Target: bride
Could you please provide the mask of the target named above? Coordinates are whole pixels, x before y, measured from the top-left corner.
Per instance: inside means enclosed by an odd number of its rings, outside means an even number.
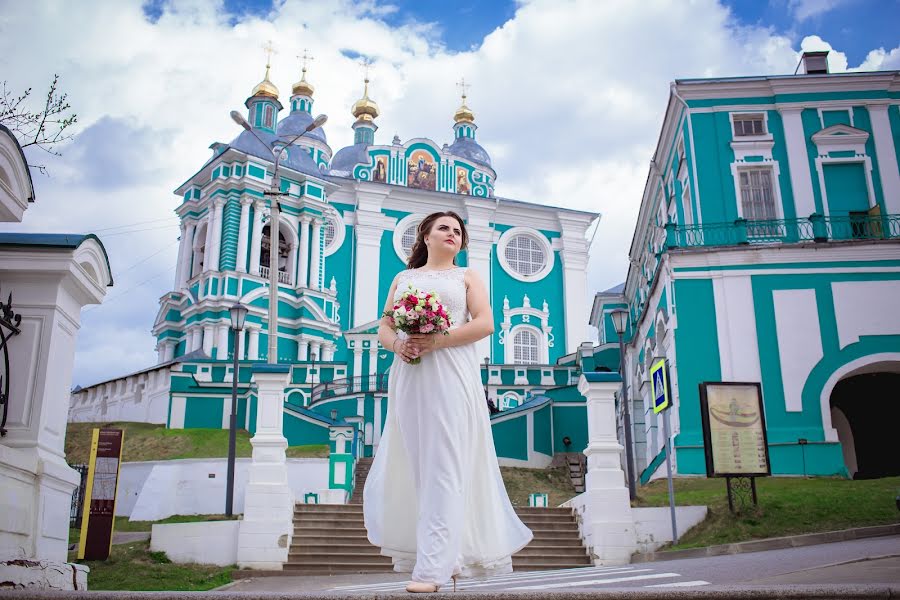
[[[392,557],[396,571],[412,573],[407,592],[436,592],[445,581],[462,577],[483,577],[512,571],[511,555],[530,543],[533,534],[515,514],[501,478],[487,408],[485,404],[475,343],[494,332],[492,311],[484,284],[475,271],[455,266],[457,253],[466,248],[468,237],[462,218],[452,211],[431,214],[420,223],[407,267],[394,278],[385,306],[387,311],[410,285],[420,291],[437,292],[452,321],[450,334],[407,335],[392,328],[384,317],[379,328],[379,342],[396,355],[390,371],[387,414],[380,444],[364,488],[364,518],[370,542],[381,548],[382,554]],[[420,364],[408,363],[421,356]]]

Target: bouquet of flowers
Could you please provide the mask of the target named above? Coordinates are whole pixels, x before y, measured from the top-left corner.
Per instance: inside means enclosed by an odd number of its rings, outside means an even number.
[[[445,308],[440,302],[438,294],[431,292],[425,292],[415,289],[410,285],[408,290],[404,292],[394,305],[392,310],[385,311],[383,316],[388,317],[392,327],[409,334],[417,334],[440,333],[448,336],[451,320]],[[421,363],[421,356],[411,360],[409,364],[417,364]]]

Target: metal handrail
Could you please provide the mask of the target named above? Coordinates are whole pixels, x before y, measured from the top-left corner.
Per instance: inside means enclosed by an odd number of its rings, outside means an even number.
[[[12,308],[12,292],[10,292],[6,303],[0,301],[0,356],[2,356],[2,364],[3,370],[0,374],[0,409],[2,409],[2,417],[0,417],[0,437],[6,436],[7,431],[5,427],[9,411],[10,369],[8,341],[14,336],[20,334],[21,315],[14,312]]]
[[[346,378],[320,383],[313,387],[309,406],[321,401],[364,392],[386,392],[388,384],[388,373],[378,373],[371,375]]]

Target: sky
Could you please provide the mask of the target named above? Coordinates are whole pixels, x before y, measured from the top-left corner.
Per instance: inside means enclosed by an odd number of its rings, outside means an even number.
[[[831,71],[900,69],[900,0],[546,0],[437,2],[397,0],[94,0],[77,4],[48,0],[0,0],[0,77],[13,92],[31,87],[38,101],[56,72],[78,119],[72,140],[59,147],[60,157],[32,150],[28,160],[47,166],[48,175],[33,173],[37,198],[20,224],[0,224],[3,231],[97,233],[108,251],[115,281],[102,305],[84,308],[72,384],[83,386],[152,366],[157,361],[151,330],[162,295],[172,289],[179,232],[173,190],[209,159],[211,142],[229,142],[239,132],[227,113],[239,109],[264,72],[266,40],[273,43],[272,76],[285,104],[301,69],[298,57],[307,48],[313,56],[307,78],[316,87],[314,111],[330,115],[324,129],[334,152],[352,142],[350,106],[361,95],[363,74],[357,57],[372,59],[370,95],[381,107],[375,143],[388,144],[395,133],[403,140],[425,136],[441,144],[452,140],[452,115],[459,103],[457,81],[463,76],[470,85],[468,103],[475,113],[479,140],[491,156],[498,175],[497,196],[602,213],[591,247],[587,281],[591,292],[611,288],[626,277],[628,248],[672,79],[680,78],[794,73],[801,50],[828,49]]]

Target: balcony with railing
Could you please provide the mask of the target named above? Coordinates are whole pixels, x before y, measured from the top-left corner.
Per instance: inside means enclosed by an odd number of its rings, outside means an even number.
[[[377,373],[377,374],[340,379],[315,385],[312,391],[310,405],[311,406],[321,401],[363,393],[386,393],[388,386],[388,373]]]
[[[283,284],[290,285],[291,283],[291,279],[290,274],[284,271],[278,270],[278,282]],[[259,266],[260,272],[260,276],[268,280],[270,276],[270,268],[266,266]]]
[[[731,223],[706,223],[698,225],[678,226],[670,223],[666,227],[665,247],[669,249],[764,244],[784,244],[810,242],[869,241],[892,239],[900,239],[900,215],[852,215],[846,216],[833,216],[813,215],[808,218],[769,220],[752,220],[738,219]]]

